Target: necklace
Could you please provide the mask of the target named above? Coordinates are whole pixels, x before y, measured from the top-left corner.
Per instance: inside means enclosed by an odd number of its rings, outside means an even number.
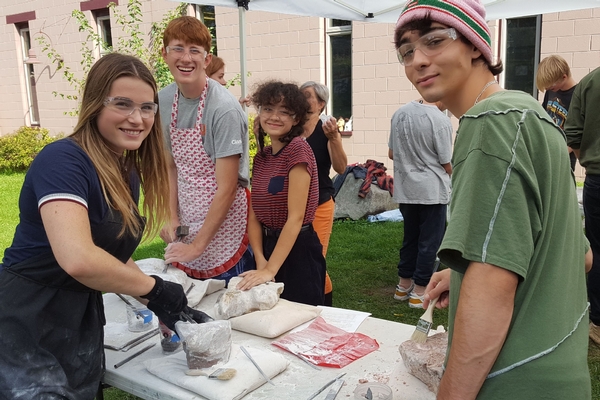
[[[479,94],[475,100],[474,105],[476,105],[479,101],[480,98],[487,88],[493,84],[497,83],[497,81],[495,80],[489,81],[491,82],[486,83]]]

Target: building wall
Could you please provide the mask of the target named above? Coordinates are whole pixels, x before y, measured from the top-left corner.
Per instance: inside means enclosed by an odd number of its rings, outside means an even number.
[[[2,79],[0,86],[0,135],[8,134],[25,125],[29,125],[28,105],[24,81],[25,77],[18,31],[15,25],[6,23],[6,17],[26,12],[35,11],[35,19],[29,21],[29,26],[33,49],[41,63],[34,66],[39,112],[39,118],[41,126],[50,130],[51,134],[70,134],[77,121],[76,117],[64,114],[76,108],[78,102],[54,96],[53,92],[69,95],[77,94],[64,78],[61,71],[56,71],[57,65],[50,63],[37,40],[40,35],[48,37],[54,47],[77,77],[83,76],[80,64],[81,58],[81,46],[86,38],[86,34],[78,31],[78,24],[71,14],[74,10],[79,10],[81,1],[75,0],[0,0],[0,57],[3,61],[0,66],[0,75]],[[152,21],[160,21],[167,11],[176,7],[177,3],[165,0],[143,1],[143,9],[144,21],[139,25],[144,34],[149,31]],[[113,22],[113,39],[115,43],[120,33]],[[91,10],[84,13],[92,25],[95,25]],[[126,0],[117,0],[122,14],[125,10]]]
[[[397,108],[419,96],[406,77],[396,57],[393,44],[394,24],[377,24],[354,22],[352,26],[352,75],[353,130],[351,136],[342,138],[350,163],[375,159],[384,163],[391,171],[392,163],[387,158],[388,139],[391,117]],[[249,90],[257,83],[267,79],[282,79],[301,83],[310,80],[326,83],[326,20],[316,17],[301,17],[274,13],[246,11],[246,47],[247,69],[251,75],[247,78]],[[52,134],[70,133],[76,122],[76,118],[63,114],[77,107],[75,102],[58,98],[51,93],[75,94],[54,63],[50,64],[36,40],[36,36],[47,34],[58,51],[77,76],[81,76],[81,44],[85,39],[85,34],[78,32],[76,22],[71,16],[72,11],[80,8],[80,0],[34,0],[26,2],[15,0],[0,0],[0,13],[6,16],[35,10],[36,18],[29,22],[34,50],[42,63],[35,66],[41,125],[50,130]],[[574,78],[578,80],[600,64],[600,8],[585,10],[543,15],[542,30],[541,58],[551,54],[560,54],[571,64]],[[3,18],[0,22],[0,56],[5,62],[0,65],[0,73],[3,78],[0,88],[0,135],[7,134],[28,123],[28,112],[22,59],[17,29]],[[226,61],[226,79],[240,72],[239,33],[239,15],[237,9],[216,7],[217,36],[219,55]],[[143,0],[144,20],[140,27],[147,33],[152,21],[159,21],[168,10],[175,8],[176,3],[166,0]],[[491,22],[494,39],[498,37],[498,23]],[[494,40],[493,48],[500,54],[499,40]],[[237,96],[242,94],[239,86],[230,89]],[[119,0],[119,9],[124,11],[126,0]],[[114,42],[120,34],[113,23]],[[93,24],[92,11],[85,11],[86,16]],[[576,174],[580,179],[585,174],[579,166]]]

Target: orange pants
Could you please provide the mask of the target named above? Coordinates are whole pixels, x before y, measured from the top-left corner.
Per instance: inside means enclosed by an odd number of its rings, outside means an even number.
[[[330,236],[332,231],[335,203],[332,198],[326,202],[318,206],[313,224],[313,227],[318,236],[323,248],[323,256],[326,257]],[[332,292],[332,283],[328,273],[326,273],[325,280],[325,294]]]

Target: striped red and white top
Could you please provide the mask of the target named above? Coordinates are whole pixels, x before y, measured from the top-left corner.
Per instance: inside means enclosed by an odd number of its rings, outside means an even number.
[[[296,137],[277,154],[272,154],[271,146],[266,147],[254,157],[251,197],[252,206],[257,219],[264,225],[272,229],[282,229],[286,222],[288,214],[288,201],[289,171],[296,165],[302,163],[306,164],[311,180],[303,225],[311,223],[314,219],[319,196],[317,169],[315,158],[311,148],[304,138]]]

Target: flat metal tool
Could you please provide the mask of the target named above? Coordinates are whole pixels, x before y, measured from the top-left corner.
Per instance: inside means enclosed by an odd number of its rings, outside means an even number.
[[[309,396],[307,400],[311,400],[313,399],[326,389],[328,387],[334,383],[337,380],[344,376],[347,373],[342,373],[335,378],[328,382],[319,389],[314,393],[310,396]]]
[[[186,297],[187,296],[195,286],[196,285],[192,282],[189,287],[185,292]]]
[[[115,370],[131,360],[145,352],[156,345],[156,343],[153,343],[126,358],[114,365]]]
[[[302,360],[303,362],[307,364],[314,369],[319,370],[321,370],[321,368],[317,366],[312,363],[302,355],[300,354],[292,353]]]
[[[115,346],[104,344],[104,348],[116,351],[120,351],[125,352],[132,348],[149,339],[158,333],[159,333],[159,329],[157,328],[143,334],[143,335],[137,337],[129,341],[121,346]]]
[[[344,380],[340,379],[336,379],[330,390],[326,396],[324,400],[334,400],[338,394],[344,383]]]
[[[275,385],[269,378],[262,370],[260,367],[251,356],[243,346],[240,346],[241,351],[245,354],[252,363],[257,369],[262,376],[266,379],[266,381],[272,385]]]
[[[118,293],[115,293],[119,298],[129,306],[133,308],[134,308],[134,312],[140,317],[143,319],[145,318],[143,314],[139,311],[135,310],[135,308],[131,302],[126,298],[122,295]]]

